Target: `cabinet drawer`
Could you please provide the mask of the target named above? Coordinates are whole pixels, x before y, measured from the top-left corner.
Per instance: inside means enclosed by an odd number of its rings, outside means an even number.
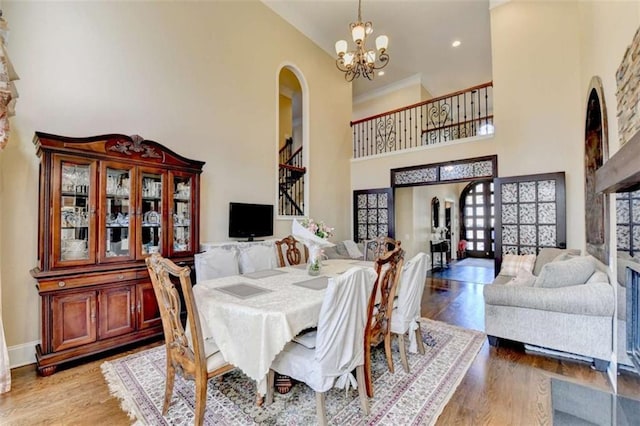
[[[90,274],[78,277],[62,278],[51,280],[44,280],[39,282],[39,289],[41,293],[86,286],[90,285],[122,282],[136,279],[137,275],[135,271],[128,271],[126,272],[117,272],[98,274]]]

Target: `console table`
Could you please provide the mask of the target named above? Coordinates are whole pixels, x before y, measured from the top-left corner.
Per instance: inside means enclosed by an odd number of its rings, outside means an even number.
[[[450,257],[450,244],[449,240],[441,240],[439,241],[430,241],[430,248],[432,267],[432,271],[434,268],[434,264],[435,254],[439,254],[439,260],[436,266],[440,268],[444,268],[447,267]]]

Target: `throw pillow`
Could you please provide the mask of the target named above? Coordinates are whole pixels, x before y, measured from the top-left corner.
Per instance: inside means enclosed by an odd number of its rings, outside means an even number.
[[[351,257],[343,241],[336,243],[335,245],[337,253],[344,258],[349,258]]]
[[[544,265],[553,261],[560,260],[567,260],[572,257],[579,256],[582,252],[578,249],[563,249],[551,247],[546,247],[541,249],[537,256],[533,272],[534,275],[538,276],[540,273]],[[561,256],[565,259],[560,259]]]
[[[522,286],[528,286],[530,287],[534,285],[536,278],[531,272],[524,268],[520,268],[516,276],[506,283],[507,285]]]
[[[542,269],[534,285],[535,287],[552,288],[556,288],[584,284],[592,276],[595,271],[595,265],[593,260],[589,257],[578,257],[564,261],[552,262],[546,264]]]
[[[533,272],[534,264],[536,259],[536,255],[520,255],[506,254],[503,258],[500,273],[500,275],[516,276],[521,268],[525,269],[529,272]]]
[[[347,240],[343,241],[345,247],[351,258],[357,259],[363,257],[363,254],[358,247],[356,243],[352,240]]]

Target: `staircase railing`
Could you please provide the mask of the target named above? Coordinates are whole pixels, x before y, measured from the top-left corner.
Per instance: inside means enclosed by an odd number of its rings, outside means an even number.
[[[358,158],[423,146],[440,144],[459,139],[493,133],[493,116],[492,81],[480,85],[380,114],[351,122],[353,136],[353,157]]]
[[[288,215],[299,216],[304,214],[304,176],[306,173],[306,169],[303,165],[303,152],[300,146],[295,152],[292,152],[293,138],[288,138],[279,154],[280,161],[279,168],[279,215]]]

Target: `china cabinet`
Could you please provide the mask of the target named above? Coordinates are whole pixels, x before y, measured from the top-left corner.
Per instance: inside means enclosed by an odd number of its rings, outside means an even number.
[[[36,132],[34,141],[40,161],[38,266],[31,271],[41,297],[42,341],[36,348],[37,369],[41,375],[52,375],[60,364],[149,338],[161,336],[162,328],[158,307],[144,261],[148,255],[158,252],[179,264],[193,266],[193,254],[199,248],[199,179],[204,163],[184,158],[156,142],[144,140],[140,137],[114,134],[83,138],[72,138]]]

